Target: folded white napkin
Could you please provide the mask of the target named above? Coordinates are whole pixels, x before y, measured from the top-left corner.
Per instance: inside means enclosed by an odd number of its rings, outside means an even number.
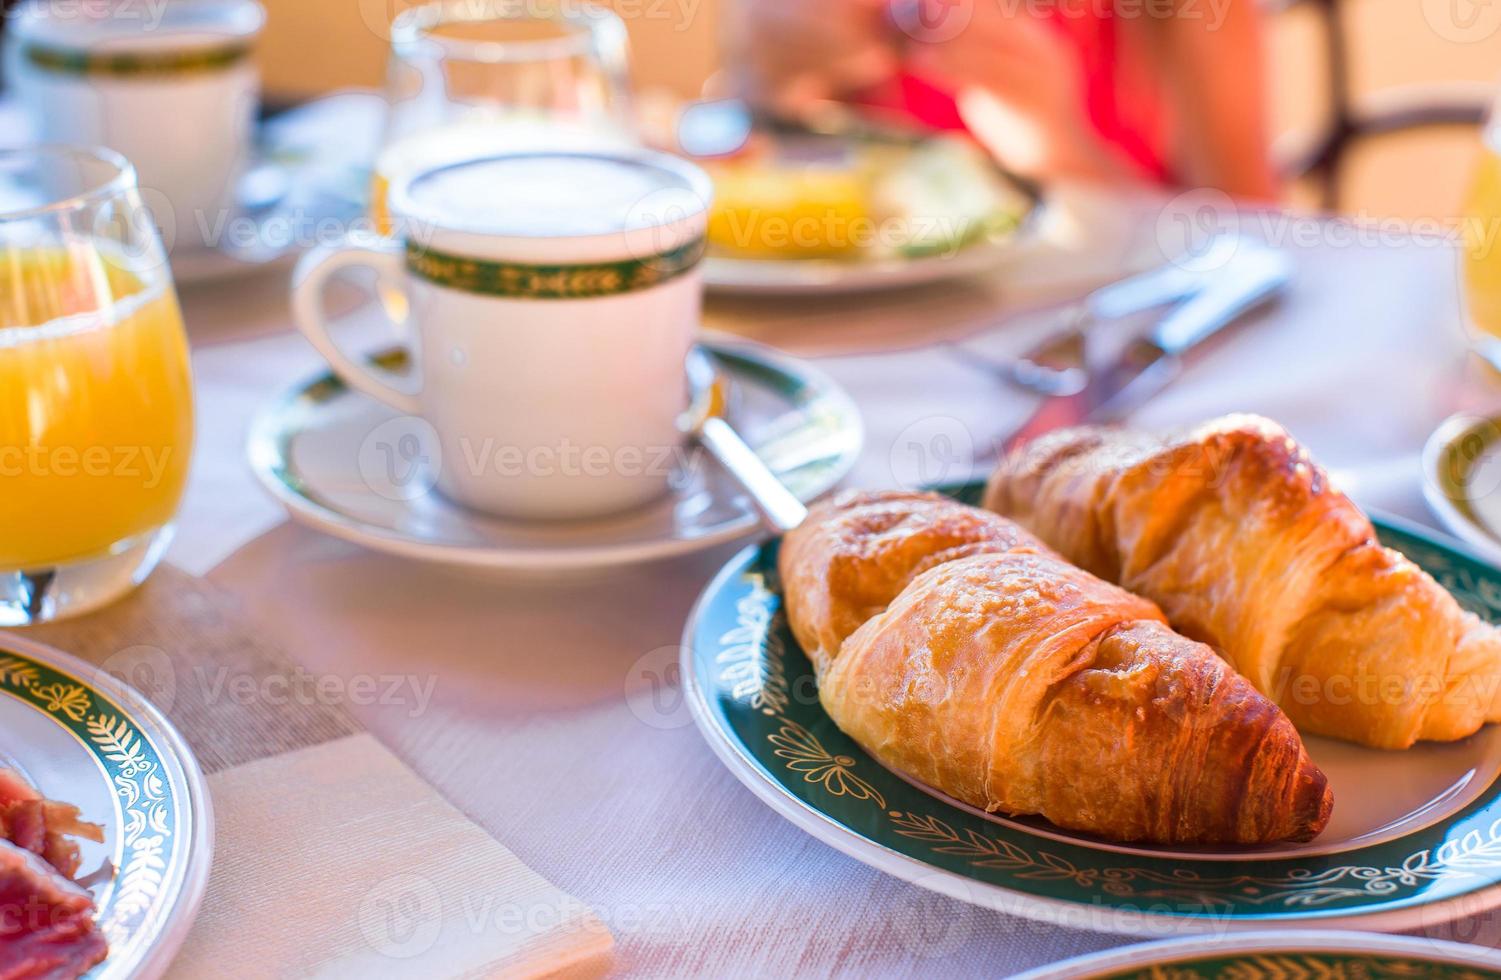
[[[169,978],[236,977],[464,978],[485,976],[530,977],[600,973],[607,968],[612,945],[610,933],[586,906],[552,886],[441,797],[368,734],[359,734],[221,771],[208,779],[216,813],[216,854],[203,908],[169,974]]]

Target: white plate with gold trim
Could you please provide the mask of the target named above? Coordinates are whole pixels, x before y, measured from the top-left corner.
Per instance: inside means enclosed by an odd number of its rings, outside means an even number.
[[[659,501],[617,516],[583,521],[516,521],[479,514],[449,502],[438,493],[422,447],[432,444],[422,420],[406,417],[348,388],[327,372],[300,385],[256,417],[247,449],[255,475],[297,520],[326,533],[376,550],[422,561],[507,574],[573,574],[680,556],[746,537],[759,527],[758,515],[740,488],[706,453],[685,445],[663,464],[672,466],[671,491]],[[757,344],[718,337],[700,343],[733,387],[729,419],[766,463],[801,500],[810,501],[831,490],[852,468],[864,441],[859,411],[841,387],[811,365]],[[406,362],[405,351],[393,349],[375,357],[385,370],[401,371]]]
[[[0,633],[0,730],[6,733],[0,756],[46,797],[77,806],[83,819],[104,827],[103,843],[81,841],[80,883],[90,892],[96,907],[96,923],[111,947],[107,958],[86,975],[93,980],[157,977],[164,972],[191,927],[205,890],[212,860],[213,826],[210,799],[200,768],[180,734],[143,696],[108,673],[61,652],[11,633]]]

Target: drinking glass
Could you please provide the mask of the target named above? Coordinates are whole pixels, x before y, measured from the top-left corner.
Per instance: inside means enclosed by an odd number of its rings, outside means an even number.
[[[0,151],[0,625],[11,626],[45,621],[97,607],[122,595],[149,574],[165,549],[187,476],[194,425],[188,350],[175,290],[153,220],[141,201],[134,169],[112,150],[44,146]]]
[[[1467,318],[1476,352],[1496,370],[1501,372],[1501,113],[1493,106],[1483,132],[1481,152],[1466,204],[1463,225],[1462,280]]]
[[[628,42],[624,25],[612,11],[582,2],[517,4],[514,0],[442,0],[406,10],[394,20],[387,88],[389,111],[371,191],[372,217],[379,231],[391,232],[387,198],[392,182],[401,175],[491,154],[530,150],[593,150],[622,148],[635,142],[628,92]]]

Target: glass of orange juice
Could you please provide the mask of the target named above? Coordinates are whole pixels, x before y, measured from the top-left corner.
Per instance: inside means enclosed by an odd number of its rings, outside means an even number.
[[[140,198],[131,164],[110,150],[59,147],[0,150],[0,626],[25,625],[86,611],[122,595],[149,574],[165,549],[187,476],[194,425],[188,350],[177,298],[157,231]]]
[[[1501,114],[1494,106],[1483,134],[1483,143],[1466,204],[1462,228],[1463,236],[1462,274],[1467,316],[1476,350],[1491,366],[1501,373]]]
[[[405,10],[393,21],[386,92],[389,110],[371,187],[371,215],[379,231],[391,233],[387,204],[388,187],[403,174],[427,170],[443,164],[519,150],[599,150],[635,142],[628,90],[629,48],[624,24],[611,10],[585,2],[516,4],[513,0],[439,0]]]

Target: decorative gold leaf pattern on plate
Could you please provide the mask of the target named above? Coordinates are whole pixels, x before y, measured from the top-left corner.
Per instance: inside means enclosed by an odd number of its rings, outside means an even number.
[[[1095,883],[1099,874],[1096,869],[1081,869],[1065,859],[1047,852],[1032,853],[1014,843],[980,834],[972,829],[959,832],[935,816],[903,812],[890,815],[896,831],[903,836],[931,843],[934,851],[967,858],[972,865],[1014,871],[1019,877],[1034,879],[1068,879],[1086,887]]]
[[[1400,866],[1382,868],[1347,864],[1317,871],[1300,867],[1281,875],[1202,876],[1188,867],[1165,872],[1135,867],[1105,867],[1081,868],[1049,851],[1027,849],[1010,842],[968,830],[961,834],[935,816],[909,813],[891,814],[895,831],[902,836],[931,843],[935,852],[961,856],[974,866],[1006,869],[1023,878],[1070,878],[1083,887],[1097,887],[1115,897],[1168,901],[1210,908],[1225,904],[1225,894],[1234,891],[1236,899],[1256,906],[1316,907],[1334,900],[1360,896],[1378,897],[1396,891],[1398,885],[1477,875],[1494,870],[1501,861],[1501,819],[1492,825],[1485,835],[1475,830],[1432,851],[1426,849],[1409,856]]]
[[[22,688],[28,688],[35,684],[39,674],[35,667],[15,657],[0,657],[0,684]]]
[[[43,699],[45,710],[54,714],[62,714],[75,721],[82,721],[91,703],[91,698],[87,690],[79,685],[55,683],[32,688],[35,694]]]
[[[850,756],[830,754],[816,737],[796,722],[783,718],[779,730],[767,738],[775,746],[774,755],[785,760],[788,769],[800,773],[806,782],[822,784],[831,795],[872,801],[879,807],[885,808],[885,799],[873,786],[851,772],[857,761]]]
[[[736,625],[720,636],[716,662],[721,665],[720,680],[730,688],[733,697],[768,715],[780,715],[787,709],[788,687],[784,665],[784,653],[779,626],[780,616],[776,594],[768,590],[763,575],[755,574],[747,577],[752,589],[736,606]]]
[[[112,780],[123,811],[122,835],[125,854],[115,882],[116,891],[110,919],[101,925],[109,941],[123,940],[128,933],[124,921],[148,912],[161,890],[167,867],[165,852],[168,837],[166,788],[154,762],[147,757],[141,737],[124,717],[100,713],[87,718],[86,726],[90,739],[103,757],[119,766]]]

